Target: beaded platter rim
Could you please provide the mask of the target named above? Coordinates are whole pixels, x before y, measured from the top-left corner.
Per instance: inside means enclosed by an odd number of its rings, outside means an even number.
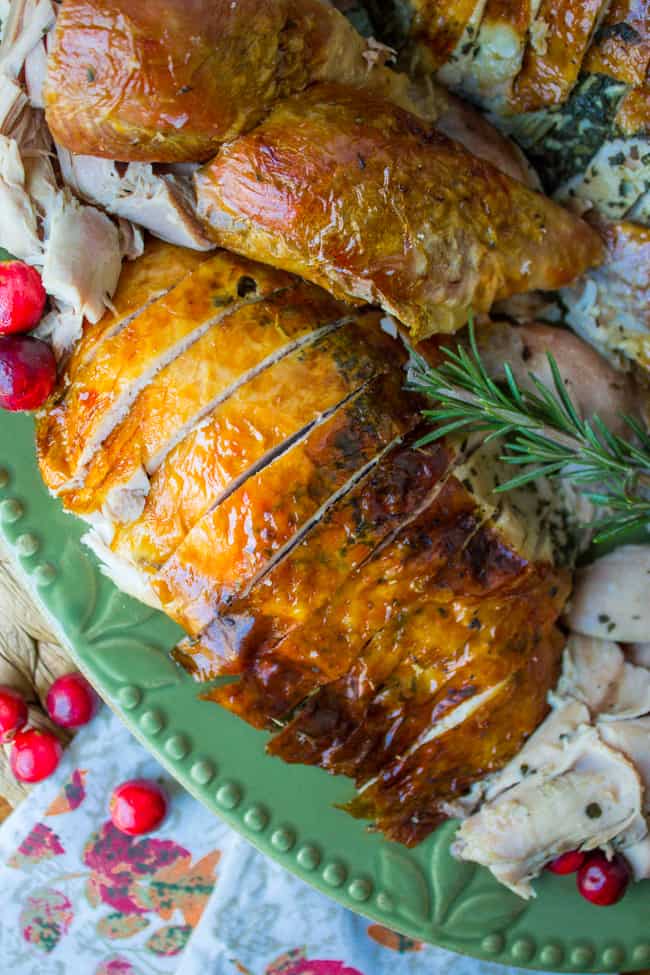
[[[198,701],[199,686],[168,657],[181,631],[165,617],[124,596],[104,577],[93,555],[80,543],[84,527],[49,496],[36,470],[32,419],[28,416],[3,414],[0,425],[0,530],[16,567],[78,665],[146,747],[195,796],[264,853],[346,907],[410,938],[486,960],[527,968],[567,972],[633,971],[650,965],[650,931],[646,936],[650,883],[635,885],[620,904],[603,911],[579,899],[573,878],[545,875],[536,885],[538,898],[526,903],[497,884],[486,870],[455,861],[449,851],[455,824],[446,824],[415,850],[407,850],[385,840],[334,807],[351,795],[351,784],[316,769],[287,765],[265,754],[264,736],[213,704]]]

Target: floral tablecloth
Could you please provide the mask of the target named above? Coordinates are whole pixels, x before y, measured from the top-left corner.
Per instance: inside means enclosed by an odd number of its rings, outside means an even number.
[[[108,709],[104,709],[70,746],[56,776],[40,785],[0,829],[0,971],[16,975],[292,975],[496,975],[509,970],[467,959],[412,941],[346,911],[262,856],[175,784]],[[170,813],[162,828],[151,836],[130,839],[113,829],[108,813],[108,796],[118,783],[132,777],[157,778],[171,794]]]

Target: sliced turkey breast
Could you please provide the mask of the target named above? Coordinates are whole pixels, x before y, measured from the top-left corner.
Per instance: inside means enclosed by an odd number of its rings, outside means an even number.
[[[557,693],[560,698],[568,698],[577,700],[587,706],[591,715],[599,714],[615,696],[623,676],[625,661],[623,654],[617,643],[574,635],[570,637],[564,652],[562,676],[558,684]]]
[[[408,352],[395,326],[375,312],[358,313],[313,286],[223,252],[182,259],[177,248],[156,242],[134,263],[116,297],[116,311],[86,331],[39,423],[39,456],[47,484],[92,525],[87,540],[117,584],[182,622],[192,639],[175,653],[202,681],[227,672],[242,676],[241,689],[222,702],[255,725],[289,724],[270,747],[285,758],[348,773],[364,791],[350,811],[370,818],[391,836],[412,843],[424,838],[465,790],[510,759],[546,713],[546,695],[555,682],[563,639],[555,624],[568,591],[568,572],[554,566],[550,520],[541,516],[534,487],[508,499],[495,499],[494,444],[488,449],[471,440],[420,448],[422,402],[405,388]]]
[[[543,689],[555,680],[556,657],[561,641],[556,638],[544,644],[545,648],[540,654],[525,653],[519,669],[478,701],[478,706],[457,725],[451,722],[436,733],[435,725],[417,749],[406,756],[398,757],[345,808],[356,816],[373,821],[390,838],[413,846],[436,828],[447,816],[449,802],[468,791],[474,782],[499,769],[515,755],[529,734],[544,718],[548,707]]]
[[[374,319],[336,318],[343,310],[327,295],[304,284],[269,305],[266,316],[262,305],[250,307],[248,334],[253,337],[259,328],[260,337],[278,344],[251,374],[233,391],[170,451],[154,473],[150,464],[151,489],[140,517],[133,524],[120,526],[115,535],[113,550],[146,569],[162,566],[173,555],[194,525],[237,485],[271,461],[297,438],[309,434],[311,427],[384,368],[389,343],[380,348],[376,337],[380,335]]]
[[[167,611],[191,632],[198,633],[226,603],[241,593],[296,534],[302,524],[322,515],[321,508],[362,475],[417,419],[417,412],[395,417],[395,411],[385,409],[400,396],[401,376],[374,379],[323,423],[257,474],[246,481],[194,527],[180,547],[157,575],[155,587]],[[207,538],[222,538],[218,551],[206,546]]]
[[[573,631],[587,636],[627,643],[644,642],[650,632],[650,606],[648,600],[648,588],[650,581],[650,545],[628,545],[622,546],[578,571],[572,600],[567,615],[567,622]]]
[[[112,308],[106,312],[99,323],[84,330],[83,340],[75,346],[65,369],[65,386],[73,385],[80,370],[90,362],[103,341],[114,337],[134,320],[151,304],[157,301],[170,291],[205,260],[206,256],[193,253],[184,248],[170,246],[161,242],[148,241],[143,255],[134,262],[126,264],[123,268],[117,290],[112,299]]]
[[[538,12],[541,0],[487,0],[479,31],[474,47],[472,60],[465,72],[462,81],[462,89],[483,103],[495,108],[504,107],[512,90],[513,84],[521,68],[529,36],[529,30]]]
[[[470,3],[465,0],[457,0],[453,3],[433,4],[445,8],[445,17],[449,19],[445,30],[442,34],[443,46],[448,49],[452,36],[455,40],[455,45],[438,71],[438,76],[443,83],[452,88],[460,86],[467,70],[472,63],[477,49],[477,40],[481,23],[486,6],[486,0],[474,0]],[[437,45],[433,43],[435,35],[427,34],[427,52],[435,51]],[[426,16],[434,23],[435,11],[427,12]]]
[[[294,285],[263,301],[234,306],[231,314],[216,328],[211,328],[152,378],[135,400],[126,416],[100,445],[90,464],[82,489],[62,493],[67,508],[81,514],[87,514],[107,506],[121,523],[140,517],[141,510],[133,517],[119,517],[120,499],[132,478],[142,469],[147,478],[155,473],[168,455],[208,416],[245,384],[274,363],[345,321],[346,309],[327,296],[308,286]],[[338,377],[332,354],[326,346],[321,358],[330,368],[324,388],[315,387],[314,398],[320,392],[322,408],[326,409],[351,390],[345,384],[345,373]],[[302,303],[305,314],[303,320],[286,313]],[[317,380],[319,361],[314,357],[312,362]],[[305,402],[305,424],[308,420],[309,403]],[[224,356],[224,347],[229,347],[229,356]]]
[[[586,705],[577,700],[555,700],[555,706],[546,719],[526,742],[514,758],[503,770],[488,778],[484,785],[483,794],[488,801],[495,799],[531,776],[544,776],[561,774],[570,768],[574,758],[573,750],[567,744],[574,740],[578,729],[589,724],[590,713]],[[566,672],[566,659],[563,670]]]
[[[94,455],[114,429],[124,418],[141,392],[157,374],[211,329],[228,322],[237,307],[288,287],[290,280],[271,270],[219,253],[201,264],[175,286],[169,294],[146,306],[142,312],[101,343],[90,361],[81,366],[54,420],[65,426],[66,452],[61,457],[61,440],[56,441],[52,454],[48,456],[47,444],[51,437],[49,421],[41,425],[39,437],[41,444],[43,470],[52,467],[52,474],[47,476],[48,483],[61,489],[72,489],[82,485]]]
[[[602,721],[638,718],[650,712],[650,669],[636,666],[625,659],[619,645],[602,640],[592,639],[574,635],[570,638],[565,651],[563,674],[558,687],[558,695],[567,698],[575,698],[588,706],[591,713]]]
[[[634,720],[625,720],[615,721],[599,724],[599,731],[604,741],[612,748],[622,752],[635,767],[639,775],[644,788],[644,800],[643,807],[646,813],[650,813],[650,717],[641,717]]]
[[[647,0],[611,0],[600,31],[594,39],[583,65],[584,70],[589,73],[599,73],[633,85],[640,85],[644,82],[650,61],[650,31],[648,27],[648,11]]]
[[[304,625],[330,598],[333,592],[383,544],[430,504],[453,457],[449,448],[440,446],[421,448],[415,446],[421,429],[392,449],[373,470],[346,494],[339,504],[330,508],[318,525],[244,595],[230,604],[227,613],[216,617],[198,640],[186,640],[175,652],[175,657],[201,680],[209,680],[222,673],[255,667],[254,673],[248,672],[233,691],[229,706],[235,709],[235,702],[255,693],[258,678],[267,693],[271,693],[270,683],[276,670],[282,678],[282,665],[288,667],[292,657],[282,660],[282,640],[297,626]],[[253,700],[237,706],[251,718]],[[284,695],[279,710],[287,708]],[[280,655],[272,653],[277,645]],[[262,675],[268,669],[268,680]]]
[[[535,19],[530,28],[529,40],[525,53],[521,72],[517,76],[509,102],[509,111],[513,113],[530,112],[562,103],[567,98],[577,81],[581,66],[599,25],[608,8],[609,0],[542,0]]]

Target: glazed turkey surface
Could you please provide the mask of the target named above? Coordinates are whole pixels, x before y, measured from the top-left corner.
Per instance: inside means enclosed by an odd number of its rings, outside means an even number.
[[[103,0],[64,0],[54,33],[45,90],[46,118],[56,140],[69,152],[126,161],[200,163],[215,157],[196,180],[198,211],[215,243],[305,277],[346,301],[378,304],[409,326],[417,340],[439,331],[454,331],[466,323],[468,311],[487,312],[494,300],[532,289],[560,287],[602,260],[603,249],[595,231],[536,192],[537,178],[516,148],[473,109],[427,79],[416,82],[386,66],[387,50],[366,42],[327,0],[245,0],[235,3]]]
[[[288,761],[308,763],[350,776],[360,791],[348,808],[401,842],[418,843],[446,815],[447,805],[478,778],[508,762],[547,713],[546,693],[556,680],[563,639],[555,624],[570,588],[568,572],[554,567],[549,525],[538,516],[545,507],[529,492],[497,504],[490,492],[499,476],[493,450],[466,442],[420,447],[422,402],[404,389],[407,351],[391,325],[376,312],[354,310],[309,283],[221,251],[186,260],[176,247],[154,243],[123,277],[112,314],[88,328],[37,427],[41,470],[50,489],[91,525],[88,540],[118,584],[166,611],[189,632],[174,655],[200,682],[234,674],[238,682],[202,693],[258,727],[276,731],[268,749]]]
[[[549,289],[561,286],[601,260],[602,246],[595,231],[555,204],[506,176],[413,116],[385,100],[338,85],[315,85],[308,91],[278,104],[267,120],[253,132],[232,142],[195,177],[199,211],[219,244],[305,276],[344,298],[379,304],[409,326],[415,339],[462,328],[472,310],[477,314],[488,311],[496,299],[538,288]]]

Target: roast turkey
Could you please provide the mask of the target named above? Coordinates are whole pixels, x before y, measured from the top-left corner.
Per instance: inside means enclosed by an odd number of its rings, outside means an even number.
[[[502,475],[493,449],[467,440],[417,446],[424,431],[420,399],[405,390],[408,350],[393,323],[375,311],[354,309],[298,278],[219,250],[210,256],[155,242],[124,274],[110,314],[87,329],[38,423],[39,459],[45,481],[68,509],[89,521],[88,541],[118,584],[179,620],[189,634],[174,655],[201,683],[226,674],[238,681],[197,692],[275,734],[267,747],[278,756],[351,776],[359,791],[348,808],[401,842],[416,843],[427,835],[472,783],[510,760],[547,713],[547,692],[556,682],[564,639],[556,624],[569,592],[569,571],[557,564],[557,540],[563,530],[562,512],[530,489],[501,500],[491,492]]]
[[[304,276],[347,301],[379,304],[410,327],[415,339],[464,326],[469,311],[487,312],[494,300],[533,289],[564,286],[603,259],[599,236],[579,219],[527,187],[531,175],[507,141],[474,112],[425,79],[421,86],[385,66],[385,52],[368,44],[326,0],[244,0],[236,3],[112,0],[65,0],[59,14],[50,56],[45,98],[47,120],[57,141],[70,152],[133,162],[200,162],[218,155],[196,179],[199,213],[216,244]]]

